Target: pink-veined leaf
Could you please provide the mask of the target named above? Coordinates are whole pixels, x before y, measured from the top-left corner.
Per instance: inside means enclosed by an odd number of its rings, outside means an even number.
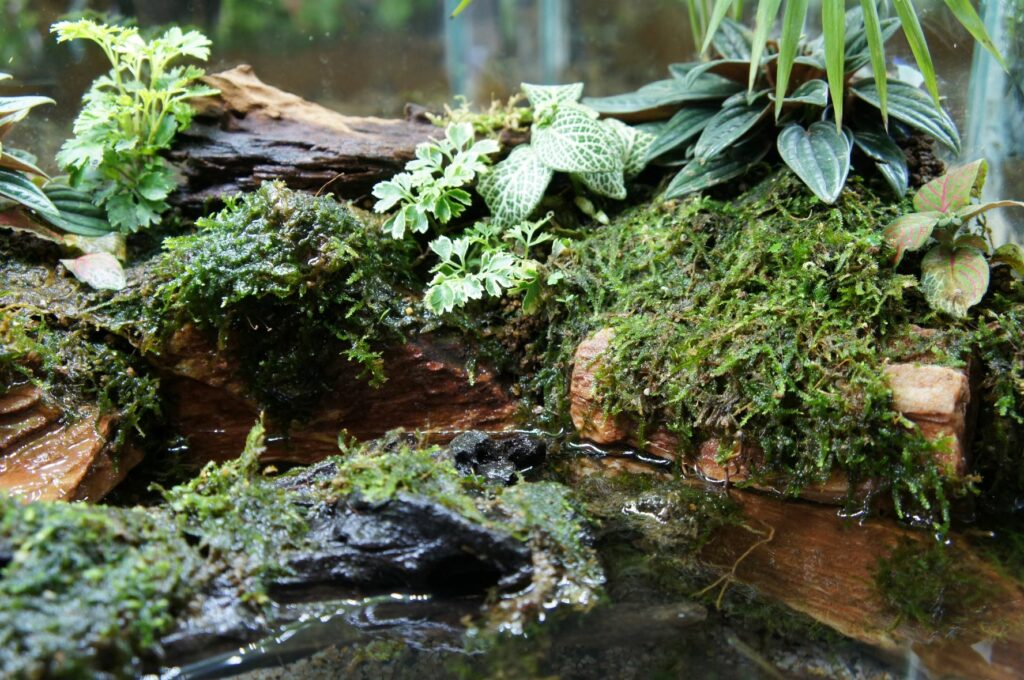
[[[987,171],[987,162],[982,158],[971,163],[953,168],[940,177],[934,179],[921,188],[914,197],[914,208],[919,212],[936,211],[948,214],[968,206],[972,195],[979,193],[984,184]]]
[[[90,253],[74,259],[65,259],[59,260],[78,280],[97,290],[121,290],[128,284],[121,264],[112,254],[105,252]]]
[[[912,213],[901,216],[892,222],[883,232],[885,239],[895,248],[894,264],[899,264],[905,252],[919,250],[927,241],[932,234],[941,214],[936,212],[926,212],[924,213]]]
[[[957,211],[957,215],[965,222],[970,219],[982,214],[990,210],[1003,207],[1024,207],[1024,202],[1009,200],[1002,200],[993,202],[971,205],[969,205]]]
[[[964,317],[970,307],[980,302],[988,288],[990,276],[989,265],[981,251],[970,247],[951,248],[943,245],[939,245],[927,253],[922,262],[922,275],[921,286],[927,300],[933,308],[946,312],[956,317]]]

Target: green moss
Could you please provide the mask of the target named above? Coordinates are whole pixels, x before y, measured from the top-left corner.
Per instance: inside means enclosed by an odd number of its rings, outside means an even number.
[[[0,561],[9,560],[0,571],[0,675],[7,677],[90,677],[98,670],[109,670],[124,676],[140,674],[147,663],[151,663],[160,635],[174,625],[175,619],[201,585],[200,558],[164,516],[140,510],[126,510],[82,504],[20,502],[0,494]]]
[[[875,584],[884,602],[900,617],[929,627],[952,626],[960,622],[975,618],[992,596],[991,589],[987,587],[985,579],[971,568],[970,564],[956,548],[938,541],[925,542],[903,542],[896,546],[889,555],[879,560],[875,574]]]
[[[913,276],[892,269],[880,229],[902,209],[879,198],[854,177],[835,206],[824,205],[804,190],[797,179],[785,172],[774,174],[736,201],[725,203],[701,197],[662,207],[637,207],[578,244],[558,302],[547,306],[548,329],[542,341],[545,367],[529,386],[544,399],[550,412],[566,413],[567,378],[573,349],[588,334],[602,328],[614,329],[611,353],[599,375],[599,394],[609,412],[627,415],[643,427],[658,423],[679,437],[683,453],[695,451],[698,443],[716,437],[726,452],[739,443],[757,444],[763,454],[753,462],[756,475],[792,492],[840,471],[856,481],[885,479],[901,512],[906,504],[944,526],[948,522],[949,494],[963,489],[962,480],[949,480],[937,466],[935,453],[945,444],[927,442],[892,409],[891,396],[883,371],[884,361],[931,357],[942,362],[963,362],[978,345],[977,333],[989,333],[985,308],[969,321],[955,324],[926,308]],[[1011,283],[1006,294],[1014,309],[1021,309],[1021,284]],[[918,334],[914,325],[939,327],[939,335],[926,338]],[[993,340],[993,356],[1006,357],[1006,342]],[[1020,383],[1006,389],[1020,396]]]
[[[119,342],[83,325],[77,325],[70,329],[47,325],[45,317],[23,309],[6,311],[0,321],[0,388],[21,382],[31,381],[40,387],[48,401],[69,416],[79,415],[84,405],[96,406],[101,414],[116,415],[121,423],[115,442],[119,446],[132,431],[142,435],[148,422],[160,412],[159,381],[131,349]]]
[[[286,189],[281,183],[264,183],[258,191],[231,198],[222,213],[197,221],[198,233],[165,240],[166,253],[158,272],[164,280],[155,293],[170,328],[190,320],[218,336],[220,345],[238,356],[255,394],[269,407],[295,414],[317,401],[343,364],[342,357],[361,366],[362,375],[378,383],[386,378],[379,347],[384,340],[397,338],[404,323],[408,292],[416,288],[410,270],[409,244],[386,237],[375,222],[361,220],[331,197],[318,197]]]
[[[249,433],[244,451],[238,458],[220,465],[210,463],[190,482],[163,492],[169,509],[183,534],[199,539],[198,544],[214,560],[232,564],[235,571],[245,577],[243,599],[253,599],[259,603],[265,601],[264,584],[272,577],[283,573],[281,553],[303,546],[308,524],[285,490],[275,486],[260,474],[259,457],[265,450],[264,430],[262,420]]]

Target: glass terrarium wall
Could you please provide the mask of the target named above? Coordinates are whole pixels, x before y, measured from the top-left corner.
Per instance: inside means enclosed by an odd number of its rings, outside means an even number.
[[[691,58],[695,51],[685,0],[478,0],[456,20],[447,17],[459,0],[0,0],[0,69],[14,73],[26,91],[47,93],[59,104],[19,131],[22,143],[47,158],[66,135],[83,89],[105,67],[97,55],[77,45],[56,45],[48,34],[48,25],[68,13],[99,12],[134,18],[144,27],[173,23],[197,25],[215,40],[211,70],[249,62],[266,82],[349,114],[400,116],[407,101],[437,108],[460,94],[479,106],[514,93],[520,81],[550,82],[584,81],[591,96],[626,91],[663,76],[667,64]],[[979,9],[1011,66],[1008,74],[980,49],[940,0],[915,1],[929,40],[947,105],[965,138],[964,159],[988,156],[993,167],[987,190],[994,197],[1024,199],[1024,182],[1020,174],[1024,129],[1024,51],[1021,28],[1024,0],[982,0]],[[899,35],[888,50],[904,80],[914,80],[913,58]],[[1007,210],[992,221],[1002,235],[1024,235],[1019,215]]]

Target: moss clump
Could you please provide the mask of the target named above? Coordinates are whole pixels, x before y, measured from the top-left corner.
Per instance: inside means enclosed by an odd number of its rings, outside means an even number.
[[[889,555],[879,560],[875,573],[875,584],[884,602],[900,617],[928,627],[950,626],[969,619],[975,619],[992,595],[983,577],[972,569],[969,562],[954,547],[935,541],[924,543],[907,541],[896,545]]]
[[[289,190],[280,183],[264,183],[258,191],[229,199],[227,207],[215,216],[198,220],[196,234],[167,239],[160,273],[164,280],[155,293],[172,328],[188,320],[218,334],[220,344],[237,355],[256,395],[269,407],[295,414],[316,402],[339,369],[341,356],[361,365],[363,375],[378,383],[386,378],[377,345],[382,341],[398,334],[404,322],[405,292],[415,288],[407,243],[387,238],[376,224],[364,222],[331,197],[318,197]]]
[[[160,636],[174,625],[175,619],[201,585],[200,568],[202,560],[162,514],[77,504],[39,502],[26,504],[0,494],[0,601],[0,675],[7,677],[86,677],[103,670],[122,676],[139,675],[152,664]]]
[[[625,414],[642,425],[657,423],[679,436],[683,450],[693,451],[700,442],[717,438],[726,456],[738,444],[753,444],[762,454],[750,462],[761,479],[780,478],[789,492],[842,471],[855,483],[869,478],[887,481],[900,508],[909,501],[926,516],[930,510],[938,523],[947,523],[950,485],[935,461],[941,443],[929,443],[892,409],[890,391],[882,369],[885,361],[932,357],[945,362],[963,362],[976,346],[974,335],[983,329],[985,310],[969,322],[953,323],[926,308],[914,277],[893,269],[880,231],[902,208],[879,199],[854,177],[834,207],[817,202],[789,173],[774,174],[734,203],[698,198],[662,207],[634,209],[578,245],[576,261],[567,268],[562,303],[549,305],[545,368],[532,386],[544,394],[550,411],[566,413],[567,376],[574,348],[588,334],[605,327],[615,332],[610,354],[599,376],[599,394],[609,412]],[[940,334],[925,338],[914,325],[938,326]],[[1020,310],[1021,285],[1013,282],[1010,293]],[[998,343],[997,353],[1006,356],[1005,343]]]
[[[163,492],[164,499],[182,533],[198,540],[199,547],[210,555],[210,559],[231,563],[234,572],[244,575],[243,599],[253,599],[260,603],[266,600],[264,587],[271,577],[284,573],[281,558],[283,552],[303,546],[308,524],[286,491],[274,485],[260,474],[259,457],[265,450],[264,429],[262,421],[256,424],[248,435],[244,451],[238,458],[220,465],[209,463],[193,481]]]
[[[44,317],[23,309],[15,309],[4,313],[0,321],[0,390],[15,383],[31,381],[40,387],[51,404],[59,408],[68,416],[77,416],[85,404],[97,406],[101,414],[116,415],[121,423],[115,444],[119,445],[130,432],[144,433],[146,422],[160,412],[159,379],[150,373],[133,351],[120,349],[121,344],[112,338],[96,337],[98,333],[82,325],[69,329],[48,326]]]

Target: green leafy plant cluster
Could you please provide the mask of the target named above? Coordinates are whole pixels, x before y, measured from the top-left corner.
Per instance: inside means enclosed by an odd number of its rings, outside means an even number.
[[[625,181],[640,173],[646,164],[646,153],[654,137],[648,133],[614,119],[600,120],[597,112],[581,103],[583,83],[552,86],[523,84],[522,88],[533,110],[529,144],[517,147],[480,180],[478,190],[491,212],[493,223],[507,228],[529,218],[544,196],[555,172],[569,173],[572,180],[598,195],[620,200],[627,196]]]
[[[97,79],[84,98],[84,106],[74,125],[74,137],[65,143],[57,157],[61,166],[70,173],[75,187],[94,195],[94,204],[104,209],[111,225],[125,234],[157,224],[167,208],[166,198],[177,185],[174,170],[160,154],[170,146],[176,134],[190,125],[194,112],[187,100],[216,93],[214,89],[194,84],[205,72],[194,66],[172,65],[176,61],[186,57],[202,60],[208,59],[210,41],[197,31],[184,32],[176,27],[149,41],[142,38],[137,28],[103,25],[87,20],[58,22],[52,28],[59,42],[82,39],[94,42],[101,48],[112,67],[109,73]]]
[[[900,197],[908,190],[908,172],[905,158],[895,139],[903,129],[929,134],[953,152],[960,152],[960,139],[953,121],[926,93],[901,80],[858,77],[858,72],[874,59],[872,41],[889,39],[900,26],[896,19],[882,19],[856,8],[839,18],[847,28],[839,62],[842,78],[828,80],[834,55],[827,54],[820,40],[796,40],[803,20],[796,26],[791,48],[785,52],[786,32],[777,50],[766,47],[764,33],[752,33],[738,23],[724,18],[710,42],[717,54],[711,61],[674,64],[670,67],[671,78],[651,83],[632,93],[583,101],[597,110],[611,116],[656,118],[665,109],[676,112],[664,123],[649,150],[647,159],[682,168],[664,191],[667,198],[677,197],[741,177],[768,157],[774,146],[781,158],[822,201],[834,204],[849,175],[853,150],[857,147]],[[830,80],[833,87],[833,106],[829,106]],[[845,109],[835,105],[836,100],[849,103]]]
[[[536,309],[543,284],[554,285],[561,279],[560,273],[552,269],[552,265],[569,246],[567,242],[540,231],[546,221],[522,222],[505,231],[492,222],[478,222],[455,240],[443,235],[430,242],[429,247],[440,259],[432,269],[434,275],[425,294],[425,304],[436,313],[449,312],[483,296],[499,297],[507,290],[522,294],[522,309],[527,315]],[[530,256],[541,244],[551,242],[549,260],[544,264]]]
[[[1024,207],[1023,202],[1007,200],[980,203],[973,201],[980,196],[987,173],[987,162],[982,159],[952,169],[920,188],[913,198],[914,212],[902,215],[886,227],[884,235],[895,250],[894,262],[898,265],[905,253],[919,250],[933,238],[938,243],[923,257],[921,285],[927,300],[932,307],[957,317],[965,317],[968,309],[981,301],[989,286],[991,264],[1006,264],[1018,274],[1024,275],[1024,252],[1018,244],[1008,243],[993,250],[991,235],[983,224],[972,227],[972,220],[995,208],[1006,207]]]
[[[197,221],[197,233],[164,240],[165,255],[159,263],[154,315],[169,330],[190,321],[217,337],[219,345],[237,357],[255,395],[268,407],[297,415],[318,399],[348,360],[375,384],[385,381],[383,362],[378,350],[379,341],[401,337],[408,301],[421,286],[409,269],[413,258],[409,241],[392,239],[383,233],[377,220],[361,218],[329,196],[317,197],[288,189],[281,183],[266,182],[255,192],[228,198],[225,210]]]
[[[422,143],[417,146],[415,159],[407,163],[405,172],[395,175],[391,180],[380,182],[373,188],[373,195],[378,199],[374,207],[376,212],[384,213],[398,206],[398,211],[384,222],[384,229],[397,239],[404,238],[407,229],[415,233],[426,233],[430,227],[432,218],[435,225],[444,225],[461,215],[473,201],[467,189],[481,173],[486,172],[490,161],[487,155],[499,152],[498,142],[489,139],[475,141],[473,125],[466,123],[447,125],[444,139]]]

